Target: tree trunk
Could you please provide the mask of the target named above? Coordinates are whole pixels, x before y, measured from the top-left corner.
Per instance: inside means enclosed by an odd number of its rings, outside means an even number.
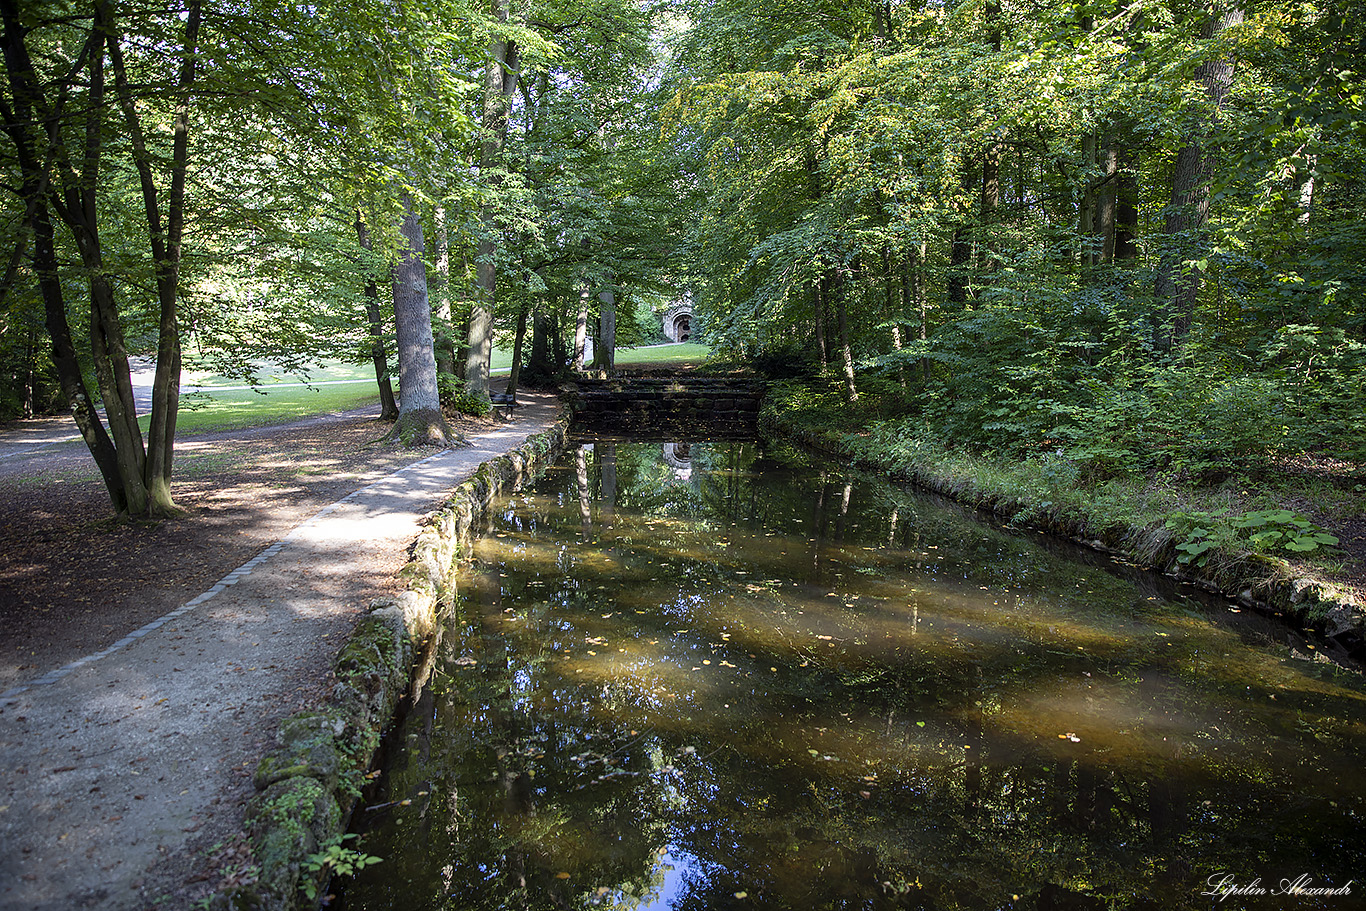
[[[812,293],[815,335],[818,351],[820,368],[823,375],[828,368],[828,355],[825,328],[824,313],[825,309],[820,280],[812,284]]]
[[[597,365],[602,369],[609,371],[615,370],[615,349],[616,327],[615,294],[611,289],[600,291],[598,297],[600,304],[600,348],[595,352]]]
[[[846,295],[842,279],[837,279],[833,291],[836,301],[838,328],[840,338],[843,372],[848,400],[851,404],[857,402],[858,396],[855,384],[855,375],[852,358],[852,352],[849,338],[846,299]]]
[[[432,296],[433,310],[433,326],[435,338],[435,354],[438,376],[457,377],[454,332],[452,322],[449,232],[444,207],[437,206],[435,210],[436,232],[436,289]]]
[[[890,334],[893,350],[899,354],[903,349],[900,323],[905,311],[905,302],[897,290],[896,271],[893,267],[891,254],[884,248],[883,257],[885,305],[887,317],[891,324]],[[903,364],[898,362],[897,369],[898,383],[903,390],[907,388],[906,370]]]
[[[1169,351],[1179,348],[1189,333],[1200,286],[1200,272],[1186,268],[1186,264],[1201,247],[1197,235],[1207,222],[1209,207],[1209,183],[1213,173],[1213,160],[1204,147],[1209,134],[1217,123],[1233,77],[1233,63],[1224,57],[1214,57],[1202,63],[1195,72],[1203,87],[1210,114],[1209,124],[1179,150],[1173,174],[1171,199],[1164,226],[1168,246],[1161,258],[1156,284],[1156,295],[1160,306],[1164,307],[1163,326],[1159,331],[1159,343]],[[1242,21],[1243,11],[1234,6],[1221,12],[1210,12],[1201,30],[1201,38],[1216,39],[1225,29]]]
[[[118,454],[96,411],[73,344],[55,245],[55,233],[49,203],[51,166],[47,158],[47,139],[31,131],[37,120],[35,109],[47,109],[24,38],[19,9],[14,0],[0,0],[0,14],[4,27],[0,35],[13,108],[4,107],[4,129],[13,142],[19,169],[20,197],[25,207],[23,219],[33,239],[30,256],[44,306],[45,323],[53,344],[52,355],[62,393],[72,412],[73,418],[101,474],[116,514],[128,511],[124,479],[119,469]]]
[[[927,306],[919,270],[925,259],[927,244],[923,241],[915,249],[912,258],[907,261],[902,271],[902,286],[903,310],[915,309],[919,319],[919,338],[923,346],[928,341],[928,317]],[[929,357],[923,356],[919,359],[923,382],[928,383],[931,377]]]
[[[1083,269],[1096,265],[1098,261],[1095,237],[1100,219],[1098,215],[1099,205],[1098,192],[1099,186],[1094,176],[1097,163],[1097,141],[1094,133],[1087,133],[1081,139],[1081,169],[1082,185],[1077,230],[1080,243],[1080,263]]]
[[[537,306],[532,316],[532,339],[530,359],[528,365],[530,382],[533,386],[542,387],[553,380],[563,369],[563,364],[554,361],[551,339],[551,329],[550,322],[552,318],[547,316],[542,307]]]
[[[529,311],[529,304],[525,299],[519,311],[515,332],[511,366],[507,383],[505,394],[510,400],[515,402],[515,398],[518,388],[522,366],[524,342],[527,326]]]
[[[152,171],[153,159],[147,148],[141,120],[126,71],[120,42],[107,3],[97,1],[97,10],[107,29],[110,58],[115,70],[115,82],[142,191],[154,265],[159,306],[157,363],[153,381],[152,404],[147,440],[145,479],[149,515],[179,515],[170,493],[175,428],[178,411],[181,356],[178,317],[179,288],[188,158],[190,92],[196,78],[198,32],[202,13],[200,0],[192,0],[187,4],[181,66],[177,82],[177,97],[172,120],[172,147],[169,188],[164,231],[159,206],[159,191]]]
[[[422,259],[425,248],[421,221],[411,194],[405,190],[402,195],[405,212],[399,228],[403,244],[394,273],[393,292],[400,376],[399,416],[392,432],[407,445],[448,445],[448,431],[441,412],[425,266]]]
[[[1118,154],[1116,184],[1114,243],[1114,262],[1120,262],[1136,259],[1138,255],[1137,237],[1138,225],[1138,191],[1136,175],[1138,167],[1134,152],[1121,149]]]
[[[988,144],[983,159],[980,216],[982,244],[982,261],[980,265],[981,271],[986,274],[994,272],[997,265],[998,250],[993,232],[1000,200],[1000,166],[1001,144],[993,142]]]
[[[121,514],[129,510],[123,475],[119,469],[118,454],[101,421],[90,396],[72,340],[55,252],[54,233],[46,205],[39,201],[31,216],[34,238],[33,262],[45,308],[46,325],[53,344],[52,355],[65,400],[69,403],[76,424],[99,469],[115,512]]]
[[[146,477],[149,499],[148,512],[153,515],[180,514],[171,497],[174,437],[178,411],[181,365],[181,351],[178,318],[179,288],[183,229],[185,218],[185,186],[188,168],[189,106],[190,89],[195,80],[198,32],[201,16],[201,0],[189,0],[187,11],[177,101],[173,121],[173,142],[169,199],[167,205],[165,249],[161,256],[155,255],[160,316],[158,324],[158,358],[153,383],[151,414],[148,433]],[[150,212],[155,208],[155,192],[151,192],[146,204]]]
[[[1119,156],[1118,141],[1116,137],[1112,136],[1107,139],[1102,155],[1103,177],[1097,199],[1096,232],[1099,236],[1100,262],[1106,265],[1113,264],[1115,260],[1116,242],[1116,221],[1119,169]]]
[[[465,375],[467,392],[488,399],[488,383],[492,346],[492,317],[496,299],[496,263],[497,247],[493,203],[487,203],[482,214],[485,236],[479,241],[476,265],[476,298],[471,314]],[[484,101],[480,163],[482,173],[491,173],[501,156],[508,132],[510,101],[518,82],[518,49],[516,43],[496,35],[489,43],[489,59],[485,72]],[[499,24],[509,20],[509,0],[493,0],[493,16]]]
[[[69,84],[53,83],[59,97],[55,110],[48,105],[24,40],[25,35],[14,0],[0,2],[4,27],[4,57],[14,100],[14,112],[5,111],[5,128],[15,143],[29,226],[35,235],[34,257],[64,391],[119,512],[160,516],[179,514],[169,494],[179,385],[180,345],[177,309],[188,156],[189,97],[195,79],[201,0],[187,3],[180,67],[176,83],[165,225],[140,115],[126,73],[118,31],[107,1],[95,1],[92,31],[65,78],[72,80],[84,69],[88,69],[86,126],[79,175],[68,151],[61,113]],[[106,108],[105,50],[113,68],[117,108],[124,116],[132,159],[140,182],[159,306],[157,367],[152,392],[152,410],[146,448],[139,426],[125,344],[114,289],[105,268],[96,205]],[[54,208],[73,233],[90,290],[92,356],[114,439],[100,425],[76,362],[60,288],[51,217]],[[40,122],[47,126],[40,157],[29,127]],[[54,173],[61,178],[66,201],[51,193],[48,181]]]
[[[579,301],[579,306],[576,317],[572,367],[577,371],[583,370],[585,365],[585,355],[587,339],[587,332],[590,290],[586,284],[580,288]]]
[[[492,313],[496,292],[496,268],[492,260],[496,253],[496,246],[491,240],[480,240],[478,247],[478,255],[476,263],[476,285],[477,297],[471,310],[468,333],[464,376],[467,393],[486,399],[489,395],[489,377],[493,336]]]
[[[96,187],[103,150],[103,114],[105,83],[103,64],[105,35],[102,20],[97,16],[89,68],[90,88],[89,111],[80,181],[67,184],[64,217],[73,234],[87,279],[91,304],[90,327],[92,361],[123,482],[128,512],[141,515],[148,510],[147,455],[138,418],[125,339],[112,283],[106,269],[98,226]]]
[[[1296,174],[1300,181],[1298,200],[1298,209],[1297,224],[1303,228],[1307,237],[1309,233],[1310,222],[1315,194],[1317,155],[1311,154],[1305,156],[1304,165],[1296,168]]]
[[[381,403],[381,421],[395,421],[399,414],[392,387],[384,341],[383,311],[380,304],[377,284],[370,270],[370,264],[366,263],[365,291],[366,311],[371,341],[371,352]],[[361,211],[357,208],[355,226],[359,245],[367,252],[373,252],[372,245]]]

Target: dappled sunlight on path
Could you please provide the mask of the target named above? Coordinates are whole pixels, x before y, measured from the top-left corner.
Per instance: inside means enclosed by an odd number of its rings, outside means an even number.
[[[241,828],[241,806],[251,794],[250,774],[278,720],[325,691],[332,657],[364,606],[354,595],[360,581],[398,570],[420,519],[482,462],[506,451],[553,422],[558,405],[552,397],[523,395],[531,403],[514,420],[471,438],[471,447],[432,454],[328,506],[196,597],[103,649],[0,694],[0,909],[144,908],[174,885],[159,868],[200,844]]]

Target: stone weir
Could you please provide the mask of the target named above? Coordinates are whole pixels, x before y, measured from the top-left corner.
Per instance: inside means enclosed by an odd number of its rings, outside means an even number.
[[[664,375],[642,375],[634,374],[600,378],[581,377],[563,389],[564,395],[573,410],[572,433],[585,433],[599,436],[648,434],[697,440],[751,438],[757,433],[757,416],[766,388],[762,381],[751,377],[721,377],[684,374]]]

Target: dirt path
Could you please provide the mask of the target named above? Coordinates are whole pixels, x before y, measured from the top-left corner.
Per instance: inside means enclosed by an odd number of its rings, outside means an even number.
[[[46,610],[75,612],[82,598],[95,602],[94,616],[112,628],[98,636],[76,637],[63,616],[29,614],[30,626],[47,630],[33,636],[67,643],[68,653],[46,645],[42,660],[15,661],[7,645],[8,689],[0,695],[0,910],[188,908],[211,855],[231,851],[251,789],[250,774],[282,716],[325,699],[331,658],[369,597],[387,588],[417,530],[417,520],[481,462],[511,448],[552,422],[558,406],[551,396],[529,396],[513,422],[466,433],[473,446],[420,457],[371,450],[369,459],[313,450],[338,446],[339,427],[373,436],[375,425],[347,416],[297,430],[298,446],[277,432],[245,432],[220,440],[187,441],[187,455],[243,452],[242,462],[206,472],[203,485],[184,484],[182,498],[197,510],[190,520],[147,530],[92,521],[56,533],[77,539],[68,577],[89,547],[106,547],[123,559],[110,565],[110,576],[134,575],[128,591],[77,579]],[[12,461],[0,474],[8,524],[23,513],[23,485]],[[164,585],[155,570],[168,563],[191,569],[204,563],[210,583],[189,586],[176,574]],[[34,567],[30,545],[28,566],[15,570],[8,550],[0,575],[61,578],[61,567]],[[63,456],[48,452],[49,486],[62,486]],[[291,473],[301,463],[316,460],[319,474],[310,485]],[[137,542],[177,526],[164,551]],[[214,507],[225,475],[233,480],[231,507]],[[296,481],[277,497],[268,482],[282,474]],[[279,512],[293,516],[292,528],[280,528]],[[133,606],[145,593],[151,611]],[[101,614],[100,601],[121,602]]]

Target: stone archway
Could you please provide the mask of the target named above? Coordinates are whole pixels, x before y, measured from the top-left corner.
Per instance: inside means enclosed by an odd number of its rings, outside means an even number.
[[[669,307],[663,315],[662,324],[663,333],[670,342],[685,342],[690,341],[694,334],[692,304],[686,301],[681,301]]]

